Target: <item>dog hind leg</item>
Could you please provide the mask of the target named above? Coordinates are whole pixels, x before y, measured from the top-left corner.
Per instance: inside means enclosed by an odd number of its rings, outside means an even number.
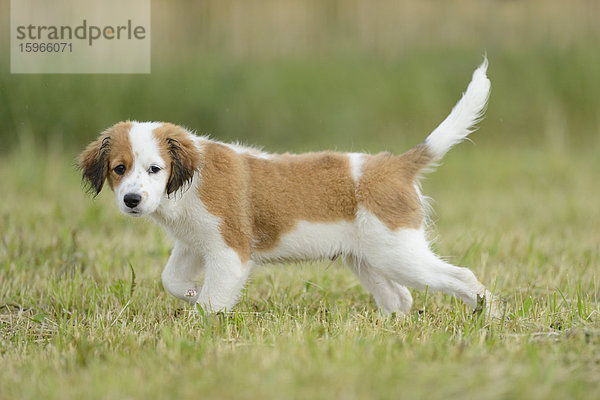
[[[391,280],[379,273],[363,259],[360,259],[354,256],[345,256],[344,262],[356,275],[361,283],[374,297],[376,303],[383,314],[398,313],[402,315],[408,314],[412,305],[412,296],[409,290],[405,287]]]
[[[407,229],[401,229],[393,233],[381,225],[379,240],[370,242],[363,247],[363,256],[367,261],[381,275],[399,284],[420,289],[428,288],[429,290],[438,291],[458,297],[472,307],[477,307],[478,297],[486,297],[486,314],[493,317],[497,317],[499,313],[497,299],[477,279],[470,269],[455,266],[442,260],[431,251],[423,230]]]

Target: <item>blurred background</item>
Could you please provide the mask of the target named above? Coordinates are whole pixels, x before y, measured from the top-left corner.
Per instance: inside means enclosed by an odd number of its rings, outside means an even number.
[[[493,86],[488,114],[480,133],[472,137],[479,146],[499,148],[531,147],[561,150],[600,145],[600,2],[593,0],[552,1],[484,0],[445,1],[423,0],[406,1],[301,0],[152,1],[152,74],[144,75],[11,75],[9,56],[9,1],[1,0],[0,69],[0,155],[21,146],[64,151],[70,156],[112,123],[125,119],[170,121],[222,140],[234,140],[262,146],[269,151],[301,151],[325,149],[378,151],[382,150],[403,151],[421,141],[448,113],[470,80],[471,74],[486,53],[490,61],[489,75]]]
[[[598,398],[599,378],[600,222],[600,1],[596,0],[218,0],[212,1],[152,0],[152,73],[145,75],[11,75],[9,55],[9,0],[0,0],[0,319],[0,398],[84,398],[139,397],[187,398],[201,393],[210,398],[264,397],[271,398],[386,398],[405,397],[501,399]],[[414,290],[413,314],[407,319],[377,319],[375,302],[340,262],[257,268],[236,314],[222,321],[186,319],[182,303],[162,290],[159,276],[173,245],[158,226],[119,214],[110,190],[105,189],[94,201],[84,195],[74,161],[78,153],[104,129],[123,119],[169,121],[224,141],[241,141],[273,152],[322,150],[402,152],[421,142],[450,112],[487,53],[492,91],[487,115],[478,132],[443,158],[444,165],[423,181],[424,193],[435,199],[431,246],[448,261],[471,269],[484,284],[508,301],[509,321],[484,326],[451,297]]]

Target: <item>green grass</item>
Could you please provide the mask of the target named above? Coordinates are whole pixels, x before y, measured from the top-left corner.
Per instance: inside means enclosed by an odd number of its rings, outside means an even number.
[[[449,49],[411,49],[392,59],[356,52],[274,60],[239,60],[217,55],[207,59],[187,59],[169,65],[157,54],[151,75],[0,75],[0,120],[5,123],[0,135],[0,153],[13,149],[24,135],[30,136],[41,146],[48,144],[82,146],[115,122],[128,119],[173,122],[226,141],[238,140],[269,145],[271,149],[283,152],[291,148],[307,151],[322,147],[376,151],[391,145],[391,150],[398,150],[418,144],[449,112],[467,86],[472,72],[481,61],[485,46]],[[514,50],[499,47],[488,49],[492,93],[486,128],[497,133],[483,137],[480,142],[503,146],[513,144],[538,145],[543,142],[557,146],[598,143],[600,81],[596,68],[600,61],[595,42],[583,43],[559,51],[543,45]]]
[[[480,143],[505,146],[517,143],[535,147],[542,141],[554,146],[599,144],[600,77],[598,73],[600,26],[594,17],[597,13],[589,0],[560,1],[536,0],[521,2],[464,0],[457,4],[440,5],[434,2],[382,0],[377,7],[365,7],[359,2],[258,0],[251,3],[241,0],[200,2],[152,0],[152,73],[146,75],[92,74],[10,74],[8,34],[0,36],[0,155],[15,148],[23,134],[32,137],[42,147],[48,143],[58,146],[79,147],[119,120],[161,120],[177,123],[224,140],[238,140],[268,145],[272,150],[308,150],[322,147],[377,151],[394,143],[392,151],[415,145],[444,118],[463,91],[485,52],[489,56],[492,93],[486,128],[496,133],[480,139]],[[8,2],[1,2],[0,11],[8,28]]]
[[[450,153],[442,166],[424,181],[425,193],[436,199],[436,250],[471,270],[507,300],[507,320],[487,322],[477,318],[461,302],[439,294],[414,291],[415,302],[411,315],[402,319],[380,317],[372,300],[349,271],[337,263],[257,267],[239,306],[229,315],[198,316],[163,290],[159,275],[172,246],[163,233],[149,222],[119,215],[109,190],[93,200],[84,196],[72,160],[74,155],[56,151],[14,151],[4,157],[0,167],[2,198],[0,205],[0,399],[141,398],[397,398],[560,399],[600,397],[600,333],[599,304],[600,231],[597,226],[600,171],[596,147],[555,153],[539,147],[504,150],[465,143]]]
[[[376,7],[363,7],[360,2],[245,1],[183,2],[152,0],[152,75],[10,75],[7,33],[0,38],[0,399],[231,398],[335,398],[528,399],[600,398],[600,206],[600,134],[599,23],[588,1],[464,1],[457,4],[417,1],[383,1]],[[357,151],[405,150],[416,144],[445,117],[466,86],[484,51],[489,55],[492,92],[489,110],[473,145],[466,143],[451,151],[440,168],[423,182],[426,194],[434,197],[436,250],[455,263],[471,268],[479,278],[507,300],[507,320],[486,322],[474,317],[460,301],[434,293],[416,292],[412,314],[403,319],[380,317],[372,300],[349,271],[337,263],[257,267],[236,311],[225,316],[198,316],[163,290],[159,277],[172,245],[160,230],[148,222],[120,216],[108,190],[94,200],[84,196],[73,163],[77,150],[108,126],[125,119],[170,121],[222,139],[264,145],[268,151],[301,151],[328,148]],[[0,13],[8,27],[8,2],[1,2]]]

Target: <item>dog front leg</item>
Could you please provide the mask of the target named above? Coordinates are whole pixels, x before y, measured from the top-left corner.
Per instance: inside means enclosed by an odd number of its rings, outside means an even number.
[[[205,259],[206,272],[203,286],[198,298],[197,302],[206,312],[213,312],[230,311],[236,303],[249,275],[252,265],[252,261],[242,262],[238,254],[232,249],[228,249],[214,254],[207,255]]]
[[[198,291],[197,280],[203,269],[204,262],[201,256],[189,248],[177,242],[161,275],[164,288],[171,294],[180,299],[194,304],[198,298]]]

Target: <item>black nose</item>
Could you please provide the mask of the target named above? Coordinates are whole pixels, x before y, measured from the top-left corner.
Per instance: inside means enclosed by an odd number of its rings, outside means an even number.
[[[124,203],[125,203],[127,207],[132,208],[136,207],[140,202],[142,197],[138,194],[134,193],[127,193],[124,197]]]

